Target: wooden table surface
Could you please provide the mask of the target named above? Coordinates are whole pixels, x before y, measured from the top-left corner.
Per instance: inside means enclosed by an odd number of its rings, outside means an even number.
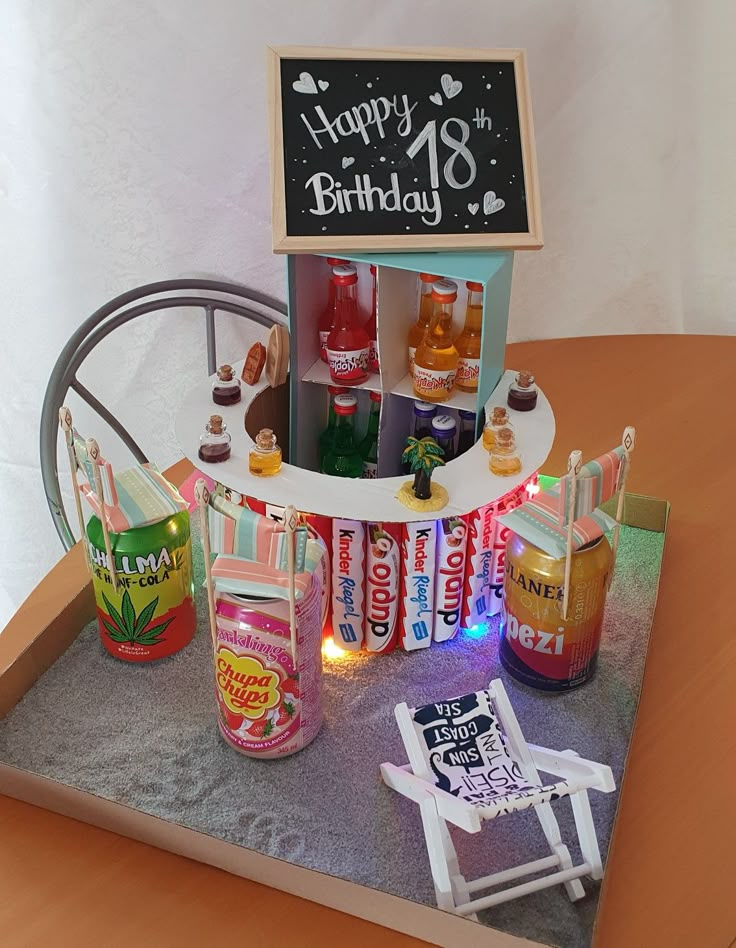
[[[719,508],[736,482],[736,436],[732,388],[736,373],[736,338],[679,336],[625,336],[533,342],[508,346],[507,365],[532,369],[557,413],[557,438],[544,472],[561,474],[570,450],[578,447],[588,459],[614,446],[627,423],[638,429],[629,490],[668,499],[672,506],[660,592],[640,706],[613,845],[608,860],[596,940],[599,948],[725,948],[736,937],[736,823],[734,813],[736,606],[731,575],[736,534],[728,508]],[[345,946],[380,945],[384,948],[422,944],[416,940],[188,860],[0,796],[0,942],[5,946],[215,945],[227,933],[250,945]]]

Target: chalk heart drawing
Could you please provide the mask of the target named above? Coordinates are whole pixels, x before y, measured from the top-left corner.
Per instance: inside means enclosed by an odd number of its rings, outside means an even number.
[[[475,202],[477,203],[471,203],[467,204],[468,210],[472,215],[475,215],[479,209],[479,203]]]
[[[458,80],[454,80],[450,74],[442,74],[441,81],[442,88],[447,98],[450,99],[460,93],[463,87],[462,82]]]
[[[329,86],[329,81],[319,79],[318,82],[319,89],[324,92]]]
[[[299,79],[294,81],[292,84],[293,89],[297,92],[304,94],[317,94],[318,92],[317,86],[311,74],[307,72],[303,72],[299,74]]]
[[[435,92],[429,96],[431,102],[437,105],[443,105],[443,100],[441,95],[439,92]]]
[[[491,190],[485,193],[483,201],[483,210],[486,215],[495,213],[501,210],[505,207],[505,202],[502,198],[497,198],[495,192]]]
[[[354,157],[347,156],[342,158],[342,169],[345,169],[351,166],[355,161]]]

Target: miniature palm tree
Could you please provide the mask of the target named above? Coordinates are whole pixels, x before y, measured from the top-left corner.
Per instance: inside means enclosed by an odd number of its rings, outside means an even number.
[[[415,497],[420,500],[429,500],[431,496],[431,480],[434,468],[445,463],[442,457],[444,451],[432,437],[425,437],[418,439],[410,436],[407,440],[407,446],[402,455],[402,460],[409,463],[411,472],[415,474],[413,488]]]

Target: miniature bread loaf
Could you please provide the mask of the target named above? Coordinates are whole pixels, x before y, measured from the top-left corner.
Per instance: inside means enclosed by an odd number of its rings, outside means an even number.
[[[280,324],[274,324],[271,328],[269,334],[265,370],[268,383],[273,388],[285,383],[287,376],[289,364],[289,334],[286,327]]]
[[[266,349],[260,342],[256,342],[250,349],[247,355],[242,372],[241,377],[243,381],[250,385],[256,384],[259,380],[266,362]]]

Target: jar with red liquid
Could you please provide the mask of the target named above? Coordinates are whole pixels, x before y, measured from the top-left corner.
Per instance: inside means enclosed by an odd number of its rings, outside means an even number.
[[[328,301],[318,321],[318,328],[320,348],[320,359],[327,364],[326,343],[327,339],[334,325],[335,309],[335,285],[332,278],[332,268],[347,263],[343,259],[332,257],[328,257],[327,262],[330,267],[330,277],[328,287]]]
[[[217,463],[229,459],[231,452],[231,438],[220,415],[212,415],[205,428],[205,432],[200,437],[200,444],[198,454],[200,460],[209,463]]]
[[[533,375],[527,371],[520,371],[509,387],[507,401],[508,406],[513,409],[519,411],[528,411],[532,410],[536,407],[538,395],[537,389]]]
[[[241,387],[240,380],[235,377],[233,367],[227,363],[218,368],[216,380],[212,383],[212,397],[215,404],[222,405],[230,405],[235,404],[241,400]]]
[[[331,380],[336,384],[347,385],[359,385],[368,379],[368,365],[370,350],[370,339],[361,321],[357,303],[357,272],[354,266],[348,264],[333,267],[333,278],[336,296],[335,315],[335,323],[327,339],[326,348]]]

